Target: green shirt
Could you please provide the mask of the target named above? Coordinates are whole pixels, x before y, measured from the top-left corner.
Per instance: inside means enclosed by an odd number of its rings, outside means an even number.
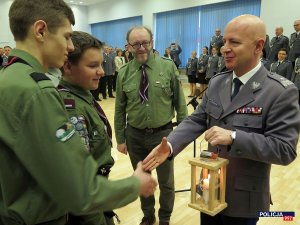
[[[104,211],[123,206],[134,200],[138,197],[139,181],[134,177],[116,181],[109,181],[101,176],[96,176],[98,165],[91,154],[87,152],[79,136],[70,125],[64,105],[57,91],[50,80],[35,81],[30,75],[33,71],[43,73],[43,67],[32,55],[20,50],[12,50],[10,55],[20,57],[31,65],[16,63],[5,68],[0,71],[0,179],[0,217],[7,217],[17,222],[29,225],[41,223],[59,218],[67,212],[71,212],[75,214],[84,213],[93,213],[99,210]],[[125,199],[123,193],[128,193]]]
[[[115,131],[117,142],[118,144],[125,143],[125,131],[126,123],[136,128],[142,129],[147,128],[156,128],[164,125],[173,120],[176,113],[177,122],[181,122],[187,115],[187,109],[185,100],[178,74],[178,71],[173,61],[156,55],[151,53],[146,64],[146,72],[148,76],[149,85],[148,92],[148,101],[143,104],[141,102],[139,94],[139,87],[141,76],[141,65],[134,59],[120,69],[118,75],[116,92],[115,115]]]
[[[99,116],[93,104],[93,97],[90,91],[85,90],[80,87],[71,84],[61,79],[60,84],[64,89],[59,88],[60,92],[65,104],[68,113],[69,121],[71,121],[75,127],[75,129],[79,134],[82,140],[85,145],[87,151],[91,153],[98,163],[99,167],[105,165],[109,165],[111,166],[115,163],[111,155],[111,144],[110,139],[106,131],[105,125]]]

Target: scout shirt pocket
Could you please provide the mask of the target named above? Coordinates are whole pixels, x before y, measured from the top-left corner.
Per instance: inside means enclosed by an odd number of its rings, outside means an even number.
[[[98,161],[99,165],[101,165],[108,164],[113,165],[113,160],[111,156],[111,145],[110,140],[105,130],[104,126],[96,125],[95,124],[92,128],[89,139],[90,139],[90,152],[93,156],[96,161]]]
[[[131,101],[135,101],[137,100],[139,95],[138,96],[137,88],[137,84],[126,84],[125,86],[124,84],[123,90],[125,93],[129,102]]]
[[[263,122],[262,121],[262,115],[250,114],[235,114],[233,118],[232,125],[237,129],[249,132],[250,131],[254,131],[258,133],[261,133],[262,131]]]
[[[154,92],[156,96],[161,97],[165,96],[170,98],[171,97],[173,96],[173,93],[170,87],[170,81],[168,80],[156,80],[154,83]]]

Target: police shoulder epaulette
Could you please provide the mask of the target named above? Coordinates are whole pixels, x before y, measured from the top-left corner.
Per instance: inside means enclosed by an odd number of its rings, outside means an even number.
[[[295,84],[291,81],[282,76],[275,73],[269,72],[268,75],[268,77],[278,82],[284,87],[285,87],[285,88],[289,86],[293,85]]]
[[[230,70],[229,70],[227,71],[221,72],[214,75],[211,79],[212,79],[221,75],[230,74],[234,71]]]
[[[161,56],[161,58],[166,60],[173,61],[173,60],[167,57]]]

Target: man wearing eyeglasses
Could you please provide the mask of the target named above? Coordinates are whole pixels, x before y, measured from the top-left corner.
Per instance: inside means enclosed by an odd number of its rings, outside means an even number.
[[[294,26],[295,32],[291,34],[290,39],[290,51],[288,57],[288,58],[295,66],[295,61],[298,56],[300,56],[300,20],[297,20],[294,22]]]
[[[127,40],[130,52],[132,52],[134,59],[120,68],[117,80],[115,111],[115,132],[119,151],[124,154],[128,153],[133,167],[136,168],[137,163],[145,158],[156,145],[160,143],[162,137],[167,136],[173,129],[172,121],[176,110],[176,118],[178,123],[182,121],[187,115],[187,109],[185,100],[178,76],[178,71],[174,63],[171,59],[163,58],[153,53],[153,36],[151,30],[145,27],[136,27],[129,30],[127,34]],[[160,225],[168,225],[173,209],[175,195],[174,194],[174,182],[173,159],[171,158],[162,164],[156,169],[160,188],[160,208],[158,213]],[[155,223],[155,200],[153,195],[147,198],[141,197],[141,206],[144,216],[140,225],[151,225]]]

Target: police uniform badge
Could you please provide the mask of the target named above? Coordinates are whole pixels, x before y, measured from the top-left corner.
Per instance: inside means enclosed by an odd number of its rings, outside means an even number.
[[[57,129],[56,133],[56,137],[62,142],[64,142],[68,140],[74,135],[75,131],[75,129],[72,123],[68,122],[66,122],[66,123]]]

